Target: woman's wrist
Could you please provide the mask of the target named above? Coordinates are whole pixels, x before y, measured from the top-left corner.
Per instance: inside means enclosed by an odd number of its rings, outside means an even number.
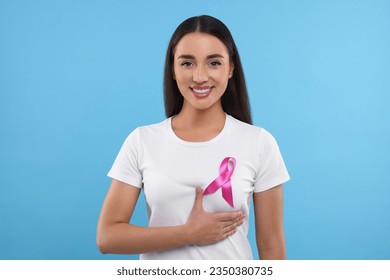
[[[191,229],[187,222],[185,225],[180,226],[180,230],[181,236],[178,238],[180,238],[182,243],[183,243],[183,246],[186,246],[193,245],[192,235],[191,234]]]

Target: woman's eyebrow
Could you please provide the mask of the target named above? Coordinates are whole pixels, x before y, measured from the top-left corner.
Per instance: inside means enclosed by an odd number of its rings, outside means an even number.
[[[192,55],[188,55],[185,54],[181,55],[177,58],[180,59],[194,59],[196,58]]]
[[[178,59],[194,59],[196,58],[192,55],[184,54],[178,57]],[[208,55],[207,58],[208,59],[220,58],[224,58],[224,56],[220,54],[210,54],[212,55]]]
[[[224,56],[220,54],[213,54],[208,56],[207,55],[207,59],[220,58],[224,58]]]

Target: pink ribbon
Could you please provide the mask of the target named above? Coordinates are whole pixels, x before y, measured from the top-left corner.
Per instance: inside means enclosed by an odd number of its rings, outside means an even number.
[[[222,188],[222,196],[228,203],[231,207],[234,207],[233,202],[232,188],[230,179],[233,173],[235,168],[236,162],[235,158],[231,157],[227,157],[221,162],[219,171],[220,175],[207,186],[203,193],[205,195],[211,194],[215,192],[220,188]],[[231,169],[229,169],[229,167],[229,160],[233,165]]]

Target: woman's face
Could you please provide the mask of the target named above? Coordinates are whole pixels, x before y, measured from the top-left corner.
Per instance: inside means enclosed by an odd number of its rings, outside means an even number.
[[[177,83],[179,89],[184,99],[183,109],[189,106],[198,110],[203,110],[208,109],[214,106],[221,106],[221,97],[224,93],[227,87],[228,81],[232,75],[234,67],[230,61],[228,52],[226,46],[218,38],[206,33],[193,32],[185,35],[178,43],[174,51],[174,77]]]

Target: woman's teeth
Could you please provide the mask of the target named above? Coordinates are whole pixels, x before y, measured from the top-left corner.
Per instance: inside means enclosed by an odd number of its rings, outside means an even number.
[[[210,90],[212,88],[208,88],[206,89],[193,89],[194,92],[198,94],[207,94]]]

